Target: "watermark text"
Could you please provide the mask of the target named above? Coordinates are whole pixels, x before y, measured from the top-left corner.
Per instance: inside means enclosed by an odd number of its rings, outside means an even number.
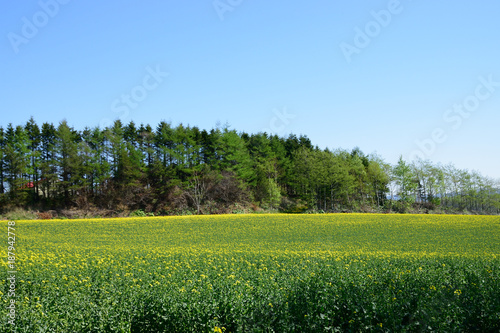
[[[16,266],[16,253],[15,248],[16,244],[15,221],[9,221],[7,231],[8,242],[7,253],[7,265],[8,269],[7,274],[7,280],[8,292],[7,296],[8,300],[7,307],[7,318],[10,325],[15,325],[16,315],[16,273],[17,275]]]
[[[24,15],[21,19],[22,25],[20,33],[10,32],[6,35],[10,43],[15,54],[19,53],[21,45],[27,44],[38,35],[40,29],[46,26],[50,21],[53,18],[60,12],[60,5],[67,5],[72,0],[41,0],[37,3],[41,9],[33,14],[30,19]]]
[[[453,106],[445,111],[442,118],[444,122],[450,125],[452,130],[455,131],[461,127],[464,119],[468,119],[480,106],[481,104],[492,96],[500,86],[500,82],[493,79],[493,75],[490,75],[486,78],[482,76],[478,77],[479,83],[475,88],[473,93],[467,96],[459,103],[454,104]],[[446,130],[440,127],[439,127],[432,130],[430,137],[420,140],[416,140],[415,144],[419,147],[410,154],[410,159],[428,159],[436,150],[438,145],[444,143],[449,138]]]

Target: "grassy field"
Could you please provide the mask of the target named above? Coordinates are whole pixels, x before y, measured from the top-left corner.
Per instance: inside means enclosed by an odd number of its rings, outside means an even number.
[[[243,215],[77,220],[15,221],[16,286],[16,314],[14,326],[8,323],[9,288],[7,259],[7,220],[1,223],[5,237],[1,251],[3,267],[0,278],[0,290],[2,302],[0,332],[180,332],[278,332],[395,331],[500,331],[500,217],[482,216],[411,215]]]

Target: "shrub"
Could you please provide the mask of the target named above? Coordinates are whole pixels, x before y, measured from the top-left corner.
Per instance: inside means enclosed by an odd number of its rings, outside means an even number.
[[[48,219],[52,219],[53,217],[51,213],[49,212],[39,212],[37,213],[38,219],[40,219],[44,220]]]
[[[22,209],[23,208],[17,208],[5,214],[6,218],[9,220],[33,220],[38,218],[37,214],[31,211]]]
[[[142,209],[138,209],[138,210],[131,212],[129,216],[132,217],[144,217],[148,216]]]

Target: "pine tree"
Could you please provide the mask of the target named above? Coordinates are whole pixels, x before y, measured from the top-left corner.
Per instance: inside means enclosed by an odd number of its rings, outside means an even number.
[[[55,195],[53,190],[57,180],[58,180],[57,169],[55,157],[56,130],[53,124],[45,123],[42,125],[41,136],[41,156],[40,169],[41,173],[40,178],[41,178],[40,185],[43,197],[49,199]]]
[[[29,168],[30,160],[29,155],[30,151],[28,147],[30,146],[29,138],[24,128],[20,126],[18,126],[14,129],[10,123],[5,134],[5,140],[4,163],[7,180],[9,188],[10,197],[13,203],[17,205],[23,205],[27,203],[29,188],[31,187],[29,183]]]
[[[41,134],[40,130],[32,116],[25,126],[25,130],[28,136],[30,144],[29,144],[28,148],[30,151],[29,158],[30,156],[30,166],[29,170],[30,174],[31,182],[33,185],[33,192],[34,200],[37,201],[39,194],[40,165],[41,149]]]
[[[395,177],[396,183],[399,188],[399,194],[402,201],[408,203],[412,203],[415,199],[413,195],[412,195],[417,188],[415,180],[415,176],[413,172],[411,167],[403,159],[401,155],[397,164],[393,169],[393,173]]]
[[[221,161],[217,165],[220,171],[224,170],[233,172],[241,180],[250,185],[255,185],[256,177],[255,168],[245,143],[243,139],[233,130],[224,129],[221,136],[220,135],[219,145],[222,156]]]
[[[69,127],[66,121],[62,121],[58,127],[56,133],[56,140],[55,144],[56,152],[56,159],[60,181],[58,185],[62,192],[65,205],[70,207],[70,201],[75,191],[82,188],[82,175],[81,160],[78,153],[78,143],[80,138],[78,133],[73,128]]]

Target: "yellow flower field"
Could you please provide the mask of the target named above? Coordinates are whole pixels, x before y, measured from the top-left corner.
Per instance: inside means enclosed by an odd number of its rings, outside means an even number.
[[[4,319],[0,324],[0,332],[168,332],[255,332],[392,331],[440,331],[469,330],[494,331],[500,328],[500,218],[494,216],[336,214],[308,215],[240,215],[74,220],[15,221],[16,286],[16,317],[14,326]],[[10,285],[7,279],[9,268],[4,259],[1,283],[3,317],[7,319]],[[7,258],[8,244],[0,249],[3,257]],[[7,236],[7,220],[1,224]]]

